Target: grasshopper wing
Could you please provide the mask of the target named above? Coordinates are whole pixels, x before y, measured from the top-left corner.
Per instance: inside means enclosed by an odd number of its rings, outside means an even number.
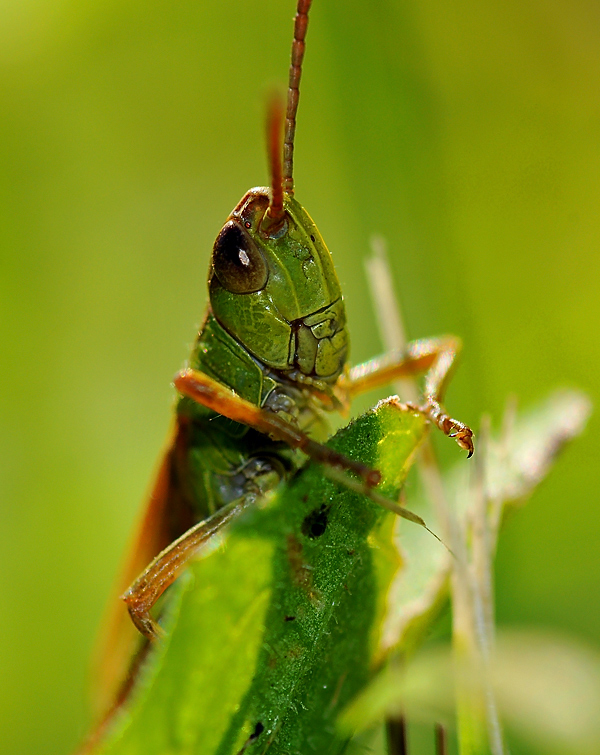
[[[133,535],[126,560],[113,589],[102,627],[102,634],[97,646],[93,664],[93,706],[98,725],[97,735],[126,699],[135,679],[137,670],[148,649],[148,643],[134,626],[120,597],[156,555],[187,529],[192,522],[192,513],[181,484],[181,476],[177,473],[178,461],[186,447],[187,437],[185,423],[177,421],[171,432],[142,516]]]

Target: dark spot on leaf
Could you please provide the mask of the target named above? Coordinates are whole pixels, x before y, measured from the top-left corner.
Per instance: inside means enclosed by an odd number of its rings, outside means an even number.
[[[312,233],[310,237],[312,242],[315,243],[316,240],[314,235]]]
[[[304,535],[312,539],[315,539],[323,535],[326,530],[328,522],[328,518],[329,506],[324,504],[319,508],[314,510],[306,516],[302,523],[301,530]]]
[[[285,616],[284,621],[287,622],[293,621],[297,618],[294,616]]]
[[[253,732],[248,738],[245,742],[242,747],[236,755],[244,755],[249,747],[260,735],[264,731],[264,727],[262,723],[258,722],[255,727]]]

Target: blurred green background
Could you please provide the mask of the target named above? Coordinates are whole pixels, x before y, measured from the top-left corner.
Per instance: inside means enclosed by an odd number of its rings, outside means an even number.
[[[163,3],[152,0],[7,0],[0,5],[0,193],[1,243],[0,578],[4,614],[0,626],[0,751],[7,753],[69,753],[85,730],[87,664],[105,601],[166,434],[173,395],[169,380],[182,364],[203,314],[208,257],[219,227],[247,188],[268,182],[263,138],[265,96],[273,85],[286,81],[294,0]],[[316,0],[312,13],[297,137],[296,196],[314,217],[335,258],[347,301],[355,362],[381,349],[362,268],[373,232],[386,237],[411,337],[454,332],[464,337],[466,352],[447,399],[454,415],[476,426],[484,410],[499,420],[507,394],[515,393],[525,407],[560,385],[580,386],[598,401],[600,289],[600,8],[594,0],[417,2]],[[597,645],[600,638],[598,530],[598,418],[594,416],[585,436],[570,448],[529,506],[509,523],[501,543],[497,581],[499,623],[557,628]]]

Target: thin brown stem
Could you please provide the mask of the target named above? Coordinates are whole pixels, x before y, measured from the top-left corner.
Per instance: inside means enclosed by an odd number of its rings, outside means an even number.
[[[436,755],[448,755],[447,740],[447,735],[444,726],[439,723],[435,725],[435,748]]]
[[[401,716],[397,718],[390,718],[386,720],[386,728],[388,751],[388,755],[407,755],[408,751],[407,741],[406,722],[405,717]]]

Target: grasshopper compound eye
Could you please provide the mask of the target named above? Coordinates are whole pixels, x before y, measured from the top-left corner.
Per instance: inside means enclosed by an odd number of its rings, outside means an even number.
[[[238,294],[252,293],[262,290],[268,281],[268,268],[262,253],[248,234],[234,221],[229,221],[222,229],[215,242],[213,249],[212,265],[216,276],[223,287],[231,293]]]

